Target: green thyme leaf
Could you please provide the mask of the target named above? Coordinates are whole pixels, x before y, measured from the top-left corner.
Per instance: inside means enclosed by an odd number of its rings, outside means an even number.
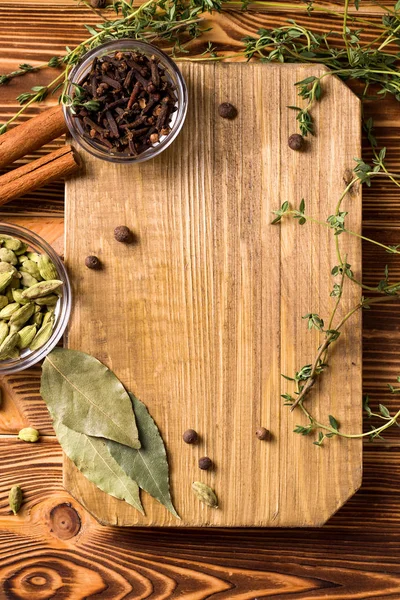
[[[338,431],[339,431],[339,424],[337,420],[331,415],[329,415],[329,422],[332,428]]]
[[[371,417],[372,413],[372,412],[369,405],[369,397],[367,394],[364,398],[363,404],[363,408],[369,418]]]
[[[306,436],[304,435],[308,435],[312,432],[313,428],[312,425],[310,425],[306,427],[298,425],[297,425],[293,431],[295,433],[296,433]]]
[[[379,404],[379,410],[382,416],[387,417],[385,418],[390,418],[390,413],[386,406]]]

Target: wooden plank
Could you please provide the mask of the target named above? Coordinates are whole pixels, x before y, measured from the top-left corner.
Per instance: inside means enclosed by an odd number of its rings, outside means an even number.
[[[135,597],[164,599],[205,600],[217,595],[226,600],[252,600],[256,597],[310,599],[355,600],[368,594],[371,599],[394,598],[400,593],[398,508],[397,493],[400,482],[398,447],[378,452],[373,447],[365,455],[365,471],[363,487],[332,519],[327,527],[305,531],[297,529],[273,529],[165,531],[161,530],[125,529],[99,526],[61,487],[62,455],[55,441],[46,439],[38,444],[28,444],[8,438],[0,438],[0,453],[3,459],[0,492],[0,583],[4,598],[44,598],[62,594],[72,600],[88,598],[92,595],[101,600]],[[8,488],[18,482],[24,491],[24,504],[17,517],[10,514],[7,501]],[[387,493],[380,494],[383,485]]]
[[[113,166],[85,156],[85,176],[67,182],[66,256],[73,280],[75,297],[85,299],[75,305],[68,338],[70,347],[90,352],[114,369],[123,382],[145,402],[164,434],[170,454],[173,486],[178,510],[184,519],[178,523],[153,501],[145,497],[146,519],[139,516],[130,507],[100,493],[66,462],[65,486],[105,523],[157,525],[307,525],[323,523],[361,483],[361,443],[340,441],[320,453],[310,440],[291,433],[302,417],[283,408],[280,396],[288,387],[281,383],[280,372],[292,374],[301,361],[310,362],[318,345],[318,335],[309,333],[301,317],[311,310],[326,315],[332,304],[330,271],[336,260],[333,241],[327,229],[287,222],[280,227],[270,225],[272,211],[288,198],[295,202],[305,196],[309,213],[324,220],[334,209],[347,167],[360,151],[359,102],[339,80],[327,79],[324,97],[316,113],[317,135],[303,154],[290,151],[286,140],[295,127],[295,114],[286,108],[297,100],[294,83],[310,73],[321,73],[321,67],[290,65],[189,65],[183,66],[191,100],[187,123],[177,142],[158,159],[136,166]],[[345,342],[336,351],[341,368],[327,375],[321,390],[315,392],[313,404],[325,419],[329,413],[339,415],[344,427],[361,428],[361,323],[357,316]],[[189,489],[192,481],[200,478],[214,486],[222,502],[219,511],[204,510]],[[131,248],[119,245],[112,239],[113,227],[125,222],[139,235],[139,243]],[[240,116],[231,123],[216,116],[218,103],[229,100],[239,107]],[[360,275],[361,247],[357,239],[348,237],[342,252],[350,254],[355,271]],[[204,439],[199,449],[183,445],[181,435],[187,427],[195,427]],[[208,454],[217,464],[214,472],[201,476],[195,464],[199,454]],[[97,254],[106,266],[102,272],[88,272],[82,260],[89,253]],[[350,198],[353,207],[350,226],[359,231],[361,220],[360,191]],[[260,424],[272,429],[273,442],[261,444],[253,434]],[[343,311],[358,301],[358,289],[345,290]],[[336,484],[328,487],[323,475],[329,471]],[[335,110],[340,100],[342,111]]]

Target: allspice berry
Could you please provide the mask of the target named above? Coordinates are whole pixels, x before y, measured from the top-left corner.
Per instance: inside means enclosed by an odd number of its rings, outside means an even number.
[[[90,0],[90,5],[91,3],[92,8],[96,8],[100,9],[105,8],[106,4],[107,4],[107,0]]]
[[[304,145],[304,141],[305,141],[302,135],[298,134],[293,134],[288,138],[288,143],[289,147],[293,150],[298,151],[302,149]]]
[[[114,236],[117,241],[123,243],[131,243],[133,240],[133,235],[130,229],[126,226],[119,226],[115,228],[114,232]]]
[[[199,468],[203,470],[207,470],[211,468],[213,464],[211,459],[208,457],[203,457],[199,459]]]
[[[223,118],[229,119],[233,119],[237,116],[238,112],[236,108],[236,107],[229,103],[225,102],[225,103],[220,104],[218,109],[219,115]]]
[[[196,431],[192,429],[189,429],[184,432],[183,437],[184,442],[188,444],[195,444],[198,440],[198,435]]]
[[[269,439],[270,435],[270,434],[269,430],[264,427],[261,427],[256,430],[256,437],[261,440],[265,440]]]
[[[97,270],[101,268],[101,263],[97,256],[88,256],[85,260],[85,266],[90,269],[94,269]]]

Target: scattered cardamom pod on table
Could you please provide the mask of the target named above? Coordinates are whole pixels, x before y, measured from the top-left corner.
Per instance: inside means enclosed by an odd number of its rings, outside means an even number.
[[[192,489],[199,501],[203,503],[212,508],[218,508],[218,500],[216,495],[214,491],[210,487],[205,484],[201,482],[193,482]]]
[[[10,508],[14,514],[15,515],[18,513],[21,507],[22,503],[22,498],[23,496],[21,487],[19,485],[15,485],[10,489],[9,496],[9,504]]]
[[[29,427],[25,428],[24,428],[19,431],[18,438],[23,441],[33,443],[38,441],[40,437],[39,431],[33,428]]]

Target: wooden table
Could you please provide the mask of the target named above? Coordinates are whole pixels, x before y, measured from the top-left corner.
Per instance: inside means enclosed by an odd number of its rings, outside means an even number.
[[[93,597],[97,599],[178,598],[197,600],[208,598],[251,600],[258,598],[341,598],[346,600],[368,598],[400,598],[400,478],[398,429],[391,430],[384,441],[365,444],[363,485],[361,489],[323,528],[307,530],[159,530],[106,528],[99,525],[63,490],[61,478],[61,451],[54,436],[46,409],[39,395],[40,367],[4,379],[5,403],[0,415],[0,599],[44,600],[50,598],[74,600]],[[0,7],[0,72],[8,72],[22,62],[43,61],[84,39],[82,24],[96,22],[93,13],[71,0],[2,0]],[[389,392],[386,383],[395,381],[399,373],[400,321],[394,302],[364,314],[364,390],[370,394],[371,402],[381,401],[392,410],[398,402]],[[1,218],[30,227],[42,235],[62,254],[63,222],[63,184],[54,184],[2,208]],[[296,11],[282,3],[274,12],[225,14],[215,17],[210,38],[226,51],[238,49],[241,37],[263,26],[282,24],[289,16],[301,23],[318,21],[324,30],[340,30],[340,18],[304,15],[304,5]],[[400,202],[397,188],[383,181],[363,190],[364,234],[394,244],[400,241]],[[391,170],[400,169],[399,104],[388,99],[368,106],[365,110],[374,117],[379,140],[388,148],[387,161]],[[0,88],[0,121],[13,114],[17,106],[15,97],[30,86],[50,81],[51,73],[47,71],[31,75]],[[400,266],[395,257],[377,254],[369,245],[364,247],[364,279],[368,284],[379,278],[385,263],[389,263],[393,277],[400,278]],[[17,517],[10,516],[7,501],[8,489],[18,481],[25,491],[25,506]],[[41,444],[32,445],[17,442],[15,436],[19,429],[29,424],[43,433]],[[381,10],[367,0],[360,7],[370,20],[379,22]],[[204,39],[194,44],[194,52],[203,52]],[[370,150],[365,142],[365,157],[370,158]],[[333,5],[340,10],[342,1]]]

